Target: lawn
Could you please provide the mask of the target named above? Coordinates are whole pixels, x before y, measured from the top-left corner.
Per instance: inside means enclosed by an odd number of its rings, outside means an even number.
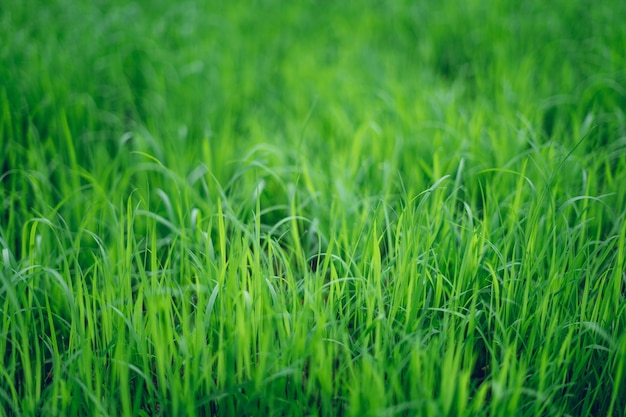
[[[537,416],[623,416],[626,409],[626,36],[626,2],[619,0],[502,1],[498,0],[231,1],[24,0],[3,2],[0,16],[0,416]]]

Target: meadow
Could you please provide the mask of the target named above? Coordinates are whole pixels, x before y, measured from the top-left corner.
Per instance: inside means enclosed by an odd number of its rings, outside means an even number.
[[[626,1],[498,0],[230,1],[22,0],[2,3],[0,14],[0,416],[586,416],[624,416],[626,408],[626,24]]]

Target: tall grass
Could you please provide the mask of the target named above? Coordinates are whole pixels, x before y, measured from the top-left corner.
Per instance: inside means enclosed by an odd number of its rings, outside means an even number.
[[[323,415],[366,416],[417,415],[623,415],[626,405],[626,191],[626,57],[626,28],[619,22],[626,9],[622,2],[465,2],[251,2],[43,2],[24,0],[0,8],[0,167],[0,359],[0,415]]]

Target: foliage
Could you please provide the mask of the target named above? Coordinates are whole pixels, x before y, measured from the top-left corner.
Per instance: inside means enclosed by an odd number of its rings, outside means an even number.
[[[0,175],[0,407],[9,415],[225,415],[428,416],[451,415],[620,415],[626,407],[626,116],[626,27],[621,22],[626,3],[618,1],[490,2],[473,1],[255,2],[22,0],[0,8]]]

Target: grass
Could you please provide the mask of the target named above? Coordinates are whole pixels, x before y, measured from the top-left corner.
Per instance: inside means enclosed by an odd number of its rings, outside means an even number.
[[[0,416],[216,415],[431,416],[623,415],[626,407],[626,147],[626,27],[620,23],[626,7],[621,1],[489,2],[366,1],[362,2],[167,2],[83,2],[23,0],[0,8],[0,167]]]

